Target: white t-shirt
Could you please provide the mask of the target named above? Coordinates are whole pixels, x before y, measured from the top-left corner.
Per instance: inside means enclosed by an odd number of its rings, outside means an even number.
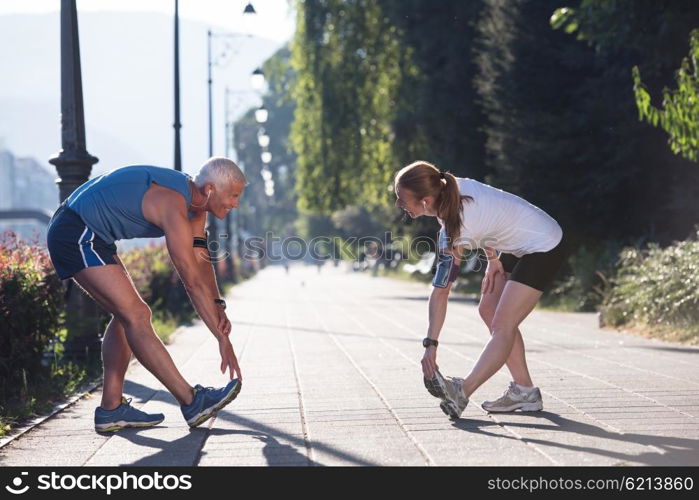
[[[463,219],[460,234],[456,243],[470,249],[489,247],[520,257],[532,253],[550,251],[562,240],[562,229],[556,221],[544,211],[520,197],[469,178],[457,178],[459,189],[462,195],[469,195],[473,200],[463,200]],[[440,220],[441,227],[439,249],[447,247],[444,223]]]

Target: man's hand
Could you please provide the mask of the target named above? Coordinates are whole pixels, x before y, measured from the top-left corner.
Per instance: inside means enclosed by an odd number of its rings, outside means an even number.
[[[232,326],[226,314],[224,309],[219,308],[219,312],[217,328],[223,335],[227,336],[230,334]]]
[[[426,347],[424,355],[421,362],[424,376],[430,380],[434,377],[434,373],[438,368],[436,361],[436,352],[437,350],[435,346],[431,346],[427,348]]]
[[[219,349],[221,357],[221,367],[220,365],[221,372],[225,374],[225,373],[228,368],[231,381],[236,373],[238,375],[238,379],[242,382],[242,376],[239,365],[228,336],[219,339]]]
[[[504,269],[502,263],[499,259],[493,259],[488,261],[488,265],[486,269],[484,278],[482,282],[481,293],[490,293],[493,291],[498,273],[504,275]]]

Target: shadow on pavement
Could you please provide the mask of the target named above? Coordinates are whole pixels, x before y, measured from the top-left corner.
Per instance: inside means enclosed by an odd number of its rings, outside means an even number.
[[[644,345],[640,346],[634,346],[634,348],[640,348],[644,349],[657,350],[690,354],[699,354],[699,348],[695,348],[687,347],[687,348],[667,346],[649,346]]]
[[[427,294],[423,296],[377,296],[376,299],[379,300],[404,300],[424,302],[426,304],[428,301],[429,297]],[[455,302],[468,303],[476,305],[479,303],[479,299],[476,297],[467,296],[449,295],[449,302],[451,303]]]
[[[202,454],[207,453],[201,449],[209,436],[234,435],[248,435],[265,443],[262,453],[266,459],[269,466],[309,465],[321,465],[310,461],[305,454],[300,453],[290,445],[283,445],[273,436],[253,431],[199,428],[190,430],[189,434],[173,441],[168,441],[147,436],[143,434],[148,429],[125,429],[114,435],[140,446],[160,450],[153,454],[131,463],[120,464],[124,466],[197,466]],[[230,453],[236,453],[233,449]]]
[[[455,427],[467,431],[502,438],[517,440],[515,436],[505,436],[486,431],[484,427],[502,426],[562,432],[578,435],[584,435],[602,439],[607,439],[655,447],[664,453],[651,451],[639,454],[630,454],[611,449],[604,449],[580,446],[544,439],[522,438],[522,442],[551,446],[584,453],[590,453],[617,459],[624,465],[629,462],[639,462],[645,465],[699,465],[699,440],[693,439],[631,433],[615,433],[596,426],[572,420],[550,412],[543,411],[535,413],[508,413],[503,415],[526,418],[536,417],[542,420],[548,420],[551,425],[545,424],[517,423],[510,422],[500,423],[490,420],[462,419],[453,423]]]
[[[278,430],[273,427],[234,414],[227,408],[217,414],[217,420],[226,420],[249,429],[251,431],[219,429],[194,429],[187,435],[173,441],[167,441],[140,434],[148,429],[125,429],[114,435],[128,440],[140,446],[161,449],[154,454],[127,465],[145,466],[166,465],[197,465],[199,455],[193,464],[192,448],[199,450],[203,448],[207,438],[211,435],[248,434],[265,443],[263,454],[267,459],[268,465],[288,465],[293,462],[299,465],[320,466],[324,465],[313,461],[290,445],[281,444],[279,440],[290,442],[300,448],[305,449],[306,443],[304,439]],[[175,405],[175,399],[166,390],[156,390],[135,382],[125,381],[125,394],[140,398],[144,401],[151,400],[164,402]],[[378,464],[342,451],[318,441],[313,441],[312,448],[324,452],[348,462],[358,465],[373,466]]]
[[[273,438],[280,438],[286,441],[305,448],[306,444],[304,439],[278,430],[273,427],[255,421],[232,413],[225,410],[218,415],[218,419],[223,419],[248,428],[252,430],[254,435],[264,435]],[[343,460],[357,465],[370,466],[377,466],[378,464],[337,449],[320,441],[313,441],[311,444],[312,449],[322,451]],[[323,464],[315,462],[309,461],[309,465],[318,465],[322,466]]]

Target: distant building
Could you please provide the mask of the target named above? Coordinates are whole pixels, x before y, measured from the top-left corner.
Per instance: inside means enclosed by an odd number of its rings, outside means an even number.
[[[52,174],[49,169],[33,158],[17,158],[9,151],[5,149],[0,149],[0,210],[17,209],[40,209],[51,212],[55,210],[59,203],[59,191],[55,182],[56,174]],[[40,240],[45,241],[45,228],[43,224],[30,220],[0,220],[0,233],[8,230],[13,231],[25,238],[30,238],[38,235]]]
[[[15,179],[14,182],[14,197],[13,208],[40,208],[46,210],[54,211],[59,204],[59,192],[58,187],[55,181],[57,174],[53,174],[33,158],[16,158],[14,164]]]

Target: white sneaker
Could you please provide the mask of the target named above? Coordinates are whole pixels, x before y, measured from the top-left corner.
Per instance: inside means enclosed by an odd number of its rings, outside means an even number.
[[[463,379],[456,377],[445,377],[437,370],[432,380],[424,380],[425,386],[432,395],[442,400],[440,404],[440,409],[453,420],[459,419],[470,400],[463,394]]]
[[[534,387],[527,391],[523,391],[513,380],[507,389],[500,398],[493,401],[486,401],[481,404],[482,408],[488,412],[511,412],[518,409],[525,412],[538,411],[543,410],[543,403],[541,393],[538,387]]]

